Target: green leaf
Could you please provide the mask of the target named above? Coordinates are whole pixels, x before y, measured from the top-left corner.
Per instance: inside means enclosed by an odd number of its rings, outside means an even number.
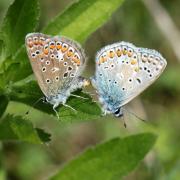
[[[2,24],[1,33],[1,40],[3,40],[5,44],[6,48],[6,52],[7,56],[6,57],[10,55],[14,55],[17,51],[24,43],[25,36],[26,34],[35,30],[39,17],[39,4],[37,0],[15,0],[13,4],[10,6],[4,19]]]
[[[57,180],[55,179],[66,180],[77,180],[81,179],[92,180],[101,180],[99,179],[108,180],[114,180],[121,179],[134,169],[138,164],[144,157],[152,147],[155,144],[156,136],[150,133],[142,133],[144,134],[133,135],[122,139],[116,138],[102,144],[98,145],[94,148],[90,148],[78,157],[70,162],[64,166],[60,172],[50,179]]]
[[[14,56],[10,57],[4,61],[3,62],[1,66],[1,72],[2,70],[1,77],[3,80],[4,78],[4,84],[6,85],[10,83],[11,81],[11,83],[22,80],[23,79],[31,74],[32,74],[32,69],[30,65],[29,58],[28,60],[27,54],[25,48],[25,46],[22,46]],[[18,68],[18,72],[17,70]]]
[[[5,111],[8,104],[8,102],[9,102],[7,97],[3,95],[0,95],[0,118],[2,116]]]
[[[57,110],[59,113],[60,119],[62,122],[81,121],[87,120],[96,119],[101,115],[101,111],[98,105],[94,102],[92,100],[90,96],[81,92],[77,91],[76,93],[72,93],[86,98],[88,99],[86,99],[71,97],[68,99],[67,104],[71,106],[76,109],[76,112],[75,112],[69,108],[65,107],[61,105],[60,106]],[[28,78],[20,82],[14,84],[9,88],[13,90],[11,91],[7,91],[9,92],[8,97],[9,95],[10,100],[15,101],[21,102],[32,106],[36,101],[44,96],[38,86],[36,82],[30,78]],[[55,115],[55,111],[54,113],[52,106],[48,103],[45,103],[41,100],[33,107],[47,113]]]
[[[27,120],[26,120],[20,116],[18,116],[8,115],[4,117],[0,124],[0,139],[3,140],[18,140],[28,142],[30,143],[41,144],[41,143],[50,141],[50,135],[43,130],[34,128],[31,122]]]
[[[111,16],[114,11],[122,4],[123,0],[113,0],[113,2],[109,0],[79,0],[78,2],[73,4],[61,14],[59,15],[47,25],[43,31],[45,33],[53,35],[58,35],[56,34],[62,35],[60,34],[65,35],[80,42],[84,42],[90,34],[94,32],[96,30],[108,20]]]

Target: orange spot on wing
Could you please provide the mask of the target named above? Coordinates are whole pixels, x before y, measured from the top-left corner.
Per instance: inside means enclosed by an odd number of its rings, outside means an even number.
[[[128,57],[132,57],[133,53],[134,52],[128,52]]]
[[[60,45],[56,45],[56,49],[59,50],[62,48],[62,45],[58,44]]]
[[[55,47],[55,45],[50,45],[50,47],[49,45],[50,49],[54,49]]]
[[[76,53],[72,59],[72,61],[78,65],[80,65],[81,62],[78,56],[77,57]]]
[[[119,58],[122,54],[121,50],[119,48],[116,52],[116,53]]]
[[[45,50],[44,48],[44,54],[46,54],[46,56],[49,52],[50,51],[46,48]]]
[[[30,41],[27,43],[29,48],[32,48],[33,47],[33,43],[34,42]]]
[[[107,61],[107,57],[105,56],[101,56],[99,60],[99,63],[97,64],[99,64],[103,63]]]
[[[113,51],[109,51],[108,55],[111,59],[112,58],[116,55],[115,54]]]
[[[72,50],[68,50],[67,55],[69,57],[71,57],[73,55],[73,51]]]
[[[67,51],[68,47],[67,45],[63,45],[61,50],[64,54],[65,51]]]
[[[139,70],[139,68],[137,67],[134,69],[137,73]]]
[[[137,60],[133,59],[132,61],[131,59],[131,64],[134,65],[137,63]]]

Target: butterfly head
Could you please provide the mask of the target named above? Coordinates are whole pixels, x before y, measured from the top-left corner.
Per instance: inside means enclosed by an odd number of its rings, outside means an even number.
[[[57,105],[58,106],[60,104],[65,104],[67,99],[70,95],[70,92],[69,94],[65,93],[67,94],[60,93],[54,96],[50,96],[46,97],[46,102],[47,102],[53,105]]]

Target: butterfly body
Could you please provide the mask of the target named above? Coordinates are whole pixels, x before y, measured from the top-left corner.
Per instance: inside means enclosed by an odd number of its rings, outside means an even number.
[[[92,84],[97,90],[99,96],[99,100],[103,106],[102,110],[106,113],[112,113],[116,116],[122,116],[122,112],[121,107],[126,104],[138,95],[156,80],[160,75],[163,71],[167,63],[165,59],[157,51],[144,48],[139,48],[130,43],[124,42],[119,42],[107,46],[103,48],[97,53],[96,58],[96,71],[95,75],[91,80]]]
[[[68,38],[60,36],[51,37],[51,36],[40,33],[30,33],[25,37],[27,51],[33,71],[40,87],[42,91],[46,97],[46,101],[53,105],[54,109],[60,104],[65,105],[67,98],[72,94],[70,93],[76,90],[76,89],[81,88],[87,84],[87,80],[80,76],[84,67],[86,58],[84,53],[82,49],[78,43]]]

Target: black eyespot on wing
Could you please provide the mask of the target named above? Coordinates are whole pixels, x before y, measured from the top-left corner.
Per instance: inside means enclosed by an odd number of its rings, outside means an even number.
[[[141,80],[138,78],[136,79],[138,83],[141,83]]]
[[[68,72],[64,73],[63,77],[66,78],[68,76]]]
[[[70,65],[68,68],[68,71],[71,71],[72,69],[72,67]]]

